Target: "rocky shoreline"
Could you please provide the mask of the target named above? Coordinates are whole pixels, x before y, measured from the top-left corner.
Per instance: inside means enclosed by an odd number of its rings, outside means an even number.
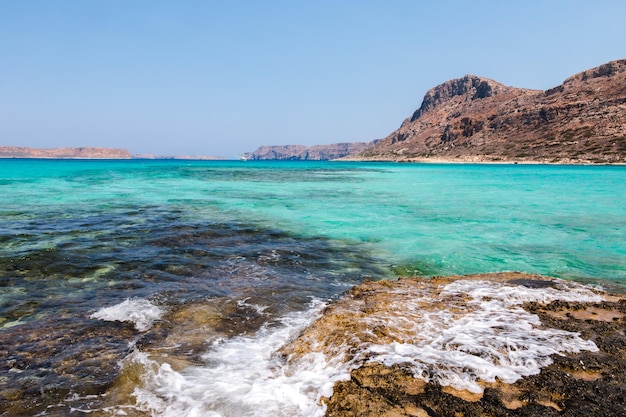
[[[322,399],[327,407],[326,416],[421,416],[614,416],[623,415],[626,392],[626,298],[566,282],[540,276],[517,273],[499,273],[458,277],[412,278],[395,281],[367,282],[355,287],[342,299],[327,308],[322,317],[281,351],[291,362],[315,350],[351,362],[349,379],[336,383],[331,397]],[[504,300],[502,294],[511,299],[508,308],[516,314],[507,318],[509,313],[490,308]],[[395,346],[394,353],[386,352],[383,356],[381,346]],[[424,328],[433,327],[433,340],[429,340]],[[412,358],[405,352],[420,352],[421,357]],[[467,327],[449,328],[452,321]],[[443,347],[438,351],[432,347],[437,344]],[[465,291],[450,291],[454,286]],[[517,327],[528,319],[530,324]],[[479,313],[487,307],[486,315]],[[463,321],[466,314],[471,320]],[[475,330],[465,332],[474,325]]]
[[[319,405],[324,406],[326,417],[401,417],[405,416],[440,417],[621,416],[626,395],[626,296],[567,281],[536,275],[508,272],[499,273],[426,278],[414,277],[361,283],[327,306],[318,319],[271,352],[277,366],[287,374],[296,370],[311,372],[323,362],[331,371],[325,382],[331,390],[317,393]],[[266,313],[255,310],[255,299],[248,303],[226,298],[214,298],[190,303],[170,312],[138,339],[132,325],[108,324],[92,327],[95,351],[76,352],[66,348],[68,359],[59,364],[66,370],[91,357],[106,377],[93,387],[75,386],[85,397],[77,400],[76,409],[85,409],[95,416],[111,415],[112,410],[123,411],[124,415],[140,417],[152,414],[137,403],[134,392],[144,388],[151,374],[159,375],[158,370],[182,372],[195,366],[202,366],[208,346],[235,334],[251,334],[264,327]],[[35,385],[2,390],[0,397],[10,401],[0,406],[0,415],[30,415],[38,408],[34,399],[62,404],[70,392],[62,389],[51,389],[42,394]],[[135,353],[115,351],[111,342],[114,330],[116,337],[136,340]],[[64,341],[73,338],[88,325],[86,317],[71,331],[58,334]],[[20,354],[9,364],[16,367],[33,359]],[[41,332],[23,337],[35,338],[50,331],[42,327]],[[49,415],[64,415],[62,406],[56,414],[53,406]],[[118,363],[124,357],[124,366],[119,370]]]

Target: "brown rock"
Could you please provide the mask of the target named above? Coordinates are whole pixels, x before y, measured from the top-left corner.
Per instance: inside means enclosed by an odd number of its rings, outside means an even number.
[[[507,87],[495,81],[472,75],[446,82],[428,91],[420,108],[395,131],[372,147],[356,155],[353,159],[408,161],[439,161],[479,162],[484,161],[570,163],[626,163],[626,60],[617,60],[575,75],[557,87],[544,91]]]
[[[578,285],[540,276],[517,273],[500,273],[459,277],[413,278],[396,281],[367,282],[355,287],[342,299],[327,308],[325,314],[280,352],[291,360],[313,351],[324,352],[327,357],[342,357],[351,370],[349,379],[335,384],[333,395],[323,400],[327,406],[326,416],[432,416],[623,416],[626,393],[626,298],[599,292]],[[388,365],[373,346],[404,345],[421,345],[425,339],[424,328],[437,340],[451,336],[446,326],[455,320],[478,329],[473,339],[450,339],[441,343],[446,352],[419,372],[421,357],[407,358]],[[518,354],[524,355],[552,336],[564,338],[559,353],[542,353],[511,364],[521,374],[507,382],[506,371],[494,378],[479,375],[481,365],[473,366],[472,361],[502,365]],[[444,377],[451,370],[478,383],[479,388]],[[504,345],[493,344],[489,332],[482,334],[482,328],[491,328],[496,336],[506,334]],[[467,353],[467,365],[456,368],[452,356]],[[517,325],[516,320],[533,323],[514,333],[506,333]],[[518,296],[530,293],[541,301],[515,300]],[[500,317],[509,314],[498,309],[505,304],[512,314],[513,322]],[[540,369],[525,373],[523,368],[540,364]],[[579,343],[579,348],[563,346]],[[524,346],[524,340],[535,340]],[[490,352],[487,346],[497,348]]]

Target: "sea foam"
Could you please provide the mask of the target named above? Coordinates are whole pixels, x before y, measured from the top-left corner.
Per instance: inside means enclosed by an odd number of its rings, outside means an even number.
[[[550,355],[598,349],[594,343],[583,339],[576,333],[542,327],[538,317],[520,308],[522,302],[561,299],[575,301],[601,301],[600,297],[582,286],[570,285],[554,288],[535,289],[487,281],[461,280],[441,287],[434,291],[389,291],[390,296],[401,295],[389,314],[374,314],[365,318],[368,330],[383,324],[387,329],[387,335],[397,341],[389,343],[364,342],[365,337],[357,332],[345,334],[346,340],[331,350],[333,354],[316,349],[286,358],[281,353],[281,348],[298,336],[322,314],[324,304],[318,301],[306,311],[290,314],[283,318],[281,325],[264,327],[252,336],[242,336],[215,341],[203,357],[204,363],[176,371],[167,363],[151,359],[147,353],[136,350],[127,359],[127,366],[140,366],[143,370],[141,384],[134,389],[135,406],[139,411],[162,417],[197,416],[285,416],[320,417],[325,413],[324,397],[331,397],[335,382],[349,379],[351,371],[367,362],[380,362],[386,365],[402,364],[404,368],[411,367],[415,377],[458,389],[479,393],[483,390],[482,382],[502,381],[510,384],[524,376],[538,373],[541,368],[551,363]]]
[[[555,288],[544,288],[538,289],[487,281],[459,280],[445,286],[437,296],[429,299],[424,293],[418,303],[422,305],[436,304],[437,308],[415,308],[417,300],[406,298],[395,304],[395,314],[368,318],[372,327],[383,322],[397,341],[391,343],[366,345],[354,362],[366,357],[368,362],[381,362],[388,366],[398,364],[409,365],[417,378],[480,394],[484,390],[479,381],[494,382],[498,379],[510,384],[525,376],[539,373],[541,368],[552,363],[550,355],[574,352],[599,350],[593,342],[581,338],[577,333],[542,327],[539,318],[523,309],[518,305],[530,301],[548,302],[558,299],[566,301],[599,302],[602,298],[588,289],[579,285],[562,283]]]
[[[319,403],[322,396],[330,396],[335,382],[349,377],[343,363],[333,363],[321,353],[311,353],[290,364],[276,351],[320,315],[324,303],[316,302],[309,310],[284,317],[281,326],[261,329],[254,337],[242,336],[215,342],[204,356],[205,365],[201,366],[192,366],[177,372],[167,363],[158,363],[143,352],[135,351],[130,358],[130,365],[140,365],[145,370],[143,386],[135,389],[134,394],[139,409],[152,415],[165,417],[194,416],[291,416],[315,417],[324,415],[325,407]]]
[[[142,332],[149,330],[153,323],[161,318],[164,312],[162,308],[153,304],[149,301],[144,299],[128,299],[118,304],[103,308],[92,314],[90,318],[98,319],[108,321],[132,322],[137,330]]]

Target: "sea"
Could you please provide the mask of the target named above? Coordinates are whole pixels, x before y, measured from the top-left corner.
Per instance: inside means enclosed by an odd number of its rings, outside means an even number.
[[[346,369],[323,358],[288,365],[279,350],[322,314],[325,307],[362,281],[512,271],[540,274],[618,293],[626,293],[626,167],[511,164],[419,164],[358,162],[125,160],[54,160],[0,159],[0,416],[323,416],[323,397],[332,395],[332,382],[346,377]]]

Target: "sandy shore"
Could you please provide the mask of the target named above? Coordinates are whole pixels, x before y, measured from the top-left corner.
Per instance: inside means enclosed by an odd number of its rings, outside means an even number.
[[[348,162],[386,162],[409,163],[438,164],[482,164],[505,165],[519,164],[522,165],[611,165],[622,166],[626,165],[625,163],[597,162],[596,161],[572,159],[562,159],[557,161],[545,159],[540,159],[496,160],[489,158],[478,156],[467,156],[456,158],[423,157],[389,158],[371,158],[349,157],[338,159],[335,161]]]

